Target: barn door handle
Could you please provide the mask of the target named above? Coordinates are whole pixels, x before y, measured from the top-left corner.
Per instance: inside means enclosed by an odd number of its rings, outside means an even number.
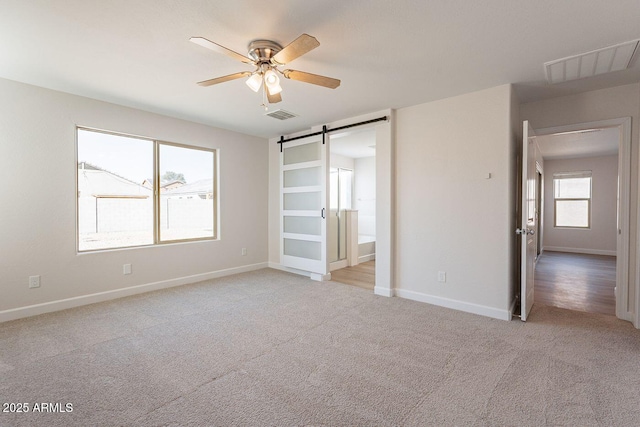
[[[322,208],[321,212],[321,216],[324,220],[325,218],[325,208]]]

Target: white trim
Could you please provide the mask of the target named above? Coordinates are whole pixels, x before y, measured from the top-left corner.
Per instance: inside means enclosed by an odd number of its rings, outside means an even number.
[[[310,136],[307,136],[298,140],[285,142],[286,144],[285,148],[293,148],[302,145],[308,144],[310,141],[315,142],[321,142],[323,137],[320,135],[314,135]],[[302,131],[296,134],[291,134],[287,137],[295,137],[303,135],[309,131]],[[276,138],[276,143],[278,140]]]
[[[374,292],[379,295],[393,296],[386,290],[391,289],[391,293],[394,286],[395,268],[395,183],[395,110],[388,109],[336,121],[328,124],[329,129],[357,122],[365,121],[377,118],[383,115],[389,119],[385,122],[378,122],[360,126],[359,129],[375,129],[376,138],[376,252],[381,255],[376,264],[375,285],[374,289],[380,289],[382,293]],[[317,132],[323,128],[320,126],[310,129]]]
[[[418,292],[401,289],[395,289],[395,295],[399,297],[427,303],[439,306],[475,314],[502,320],[511,320],[511,313],[507,310],[490,307],[441,297],[426,294]]]
[[[536,242],[536,247],[540,250],[540,254],[536,254],[536,264],[544,249],[544,237],[545,215],[544,216],[545,208],[545,202],[544,191],[545,187],[544,170],[543,166],[537,161],[537,153],[536,155],[536,173],[540,175],[540,186],[541,192],[537,195],[536,199],[540,201],[539,205],[540,208],[538,212],[538,224],[536,224],[536,232],[538,235],[538,242]],[[514,299],[514,306],[511,312],[513,313],[515,309],[515,305],[516,301]],[[536,141],[537,148],[539,153],[539,146]],[[538,207],[536,202],[536,204],[536,210]]]
[[[618,252],[610,250],[587,249],[579,248],[561,247],[549,246],[544,246],[543,251],[558,252],[571,253],[582,254],[601,255],[610,256],[616,256]]]
[[[345,214],[346,218],[346,241],[347,255],[346,259],[348,266],[357,266],[359,263],[358,254],[359,256],[358,235],[358,210],[347,209]]]
[[[394,290],[390,288],[381,287],[379,286],[375,286],[374,289],[374,294],[377,295],[387,297],[393,297],[394,295]]]
[[[311,273],[322,261],[320,260],[313,259],[288,255],[282,255],[282,264],[287,266],[293,269],[298,269],[303,271],[307,271]],[[317,274],[326,274],[321,272]],[[328,271],[328,263],[327,267],[326,271]]]
[[[3,322],[67,309],[129,296],[183,285],[237,274],[261,269],[269,267],[267,262],[226,269],[156,282],[119,289],[86,295],[38,304],[0,311],[0,323]]]
[[[288,171],[318,167],[322,167],[322,163],[321,160],[313,160],[315,161],[310,161],[283,165],[283,172]],[[288,148],[292,148],[290,147],[285,147]]]
[[[631,165],[631,117],[618,118],[538,129],[536,131],[538,135],[543,135],[599,128],[619,127],[620,131],[620,137],[618,157],[619,198],[618,221],[618,234],[616,254],[616,286],[617,290],[616,301],[616,317],[633,322],[636,328],[640,328],[640,275],[636,274],[635,283],[630,283],[629,276],[629,270],[632,262],[636,263],[636,272],[640,271],[640,250],[636,250],[636,258],[632,261],[630,254],[630,241],[631,233],[630,222],[631,200],[631,168],[639,165]],[[631,286],[635,287],[636,302],[635,307],[635,312],[631,311],[629,297]],[[637,231],[637,244],[640,245],[640,227]],[[638,191],[638,204],[636,208],[640,209],[640,185]]]
[[[330,263],[330,271],[333,271],[348,267],[348,260],[346,259],[341,260],[335,261]]]
[[[362,263],[375,260],[375,252],[374,254],[370,254],[361,256],[358,257],[358,263]]]
[[[317,242],[321,242],[322,240],[322,236],[305,234],[284,232],[286,233],[283,233],[283,238],[285,239],[296,240],[308,241]]]
[[[289,187],[283,187],[282,190],[283,194],[305,193],[308,192],[318,192],[322,191],[322,190],[321,186],[311,186]]]
[[[283,210],[282,212],[283,216],[295,216],[302,217],[300,216],[309,217],[321,217],[322,213],[322,210]]]

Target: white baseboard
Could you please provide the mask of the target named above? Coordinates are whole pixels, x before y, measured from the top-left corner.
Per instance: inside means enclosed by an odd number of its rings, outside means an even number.
[[[387,297],[393,297],[394,295],[394,289],[376,286],[374,288],[374,294]]]
[[[435,296],[413,291],[399,289],[395,289],[395,295],[399,297],[427,303],[466,312],[476,314],[501,320],[511,320],[511,315],[509,310],[503,310],[471,303]]]
[[[597,255],[616,256],[617,252],[614,250],[607,250],[589,249],[575,248],[561,247],[549,246],[545,246],[542,251],[562,252]]]
[[[348,267],[348,263],[347,259],[343,259],[345,260],[334,261],[336,262],[331,262],[329,266],[330,271],[333,271],[347,267]]]
[[[1,311],[0,312],[0,323],[3,322],[41,314],[48,313],[124,297],[153,291],[222,277],[267,268],[269,263],[261,263],[204,273],[124,288],[43,303]]]
[[[375,260],[375,254],[370,254],[366,255],[360,256],[358,258],[358,262],[361,263],[362,263]]]

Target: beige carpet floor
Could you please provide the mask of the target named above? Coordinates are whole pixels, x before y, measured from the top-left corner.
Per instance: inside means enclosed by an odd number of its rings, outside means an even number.
[[[640,332],[627,323],[605,315],[589,314],[536,305],[528,323],[495,320],[402,299],[378,297],[369,291],[333,282],[318,283],[293,275],[269,269],[0,324],[0,403],[72,403],[73,413],[0,413],[0,426],[294,426],[298,425],[375,426],[507,426],[640,426]]]

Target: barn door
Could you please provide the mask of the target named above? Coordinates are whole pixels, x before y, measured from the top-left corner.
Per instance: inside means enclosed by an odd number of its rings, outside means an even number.
[[[327,256],[328,177],[329,149],[329,136],[325,135],[312,136],[282,144],[282,151],[280,155],[281,175],[281,259],[284,266],[301,270],[311,273],[311,277],[316,280],[326,280],[330,279]]]

